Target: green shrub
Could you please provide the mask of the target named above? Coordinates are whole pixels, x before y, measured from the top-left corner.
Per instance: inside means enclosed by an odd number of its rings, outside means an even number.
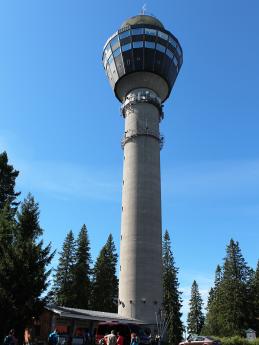
[[[233,336],[235,337],[230,337],[218,338],[216,339],[220,339],[222,345],[259,345],[259,338],[255,338],[257,339],[251,341],[239,336]]]

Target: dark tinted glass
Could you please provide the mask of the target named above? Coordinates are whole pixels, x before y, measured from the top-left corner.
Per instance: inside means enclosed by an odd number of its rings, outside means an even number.
[[[140,35],[144,33],[144,28],[136,28],[131,30],[132,35]]]
[[[135,41],[137,42],[133,42],[133,48],[142,48],[144,46],[144,42],[142,41]]]
[[[126,31],[122,33],[119,35],[120,39],[126,38],[126,37],[130,36],[130,30],[129,30],[127,31]]]
[[[155,42],[145,41],[145,46],[146,48],[155,49]]]

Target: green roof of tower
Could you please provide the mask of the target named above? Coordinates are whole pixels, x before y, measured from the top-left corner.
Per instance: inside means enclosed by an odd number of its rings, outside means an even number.
[[[130,18],[123,22],[121,28],[128,26],[139,25],[141,24],[146,25],[150,25],[158,27],[162,29],[164,29],[164,27],[163,25],[158,19],[153,16],[147,15],[138,15]]]

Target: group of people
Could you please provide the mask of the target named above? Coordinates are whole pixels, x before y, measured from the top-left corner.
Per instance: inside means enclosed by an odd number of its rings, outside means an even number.
[[[15,331],[16,330],[12,329],[8,332],[10,333],[4,338],[4,340],[3,344],[6,345],[17,345],[18,343],[18,339],[16,338]]]
[[[105,335],[100,341],[100,345],[124,345],[124,337],[118,332],[116,333],[113,329],[110,334]],[[131,333],[131,338],[130,345],[139,345],[139,339],[136,334],[137,333]]]

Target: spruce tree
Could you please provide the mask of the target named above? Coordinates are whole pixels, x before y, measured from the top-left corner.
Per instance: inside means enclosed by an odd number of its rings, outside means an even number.
[[[191,296],[189,304],[190,308],[187,319],[187,323],[188,331],[189,333],[200,334],[201,331],[204,323],[204,315],[202,309],[203,303],[202,298],[199,291],[197,282],[194,280],[192,285],[191,292]]]
[[[76,298],[74,302],[74,307],[85,309],[89,308],[90,302],[91,287],[91,283],[90,279],[91,271],[90,266],[91,262],[90,245],[88,237],[87,229],[85,225],[83,225],[76,242],[75,261],[73,275],[73,288],[76,293]]]
[[[52,299],[56,305],[70,307],[74,307],[76,296],[75,297],[76,292],[73,287],[74,281],[74,273],[73,273],[75,262],[75,244],[74,235],[71,229],[67,234],[63,244],[61,252],[59,252],[59,259],[57,269],[56,268],[53,280],[52,295]]]
[[[3,337],[12,323],[12,319],[14,312],[14,302],[13,300],[10,282],[16,277],[10,273],[14,272],[13,265],[13,245],[15,229],[16,226],[15,215],[17,209],[18,203],[16,199],[20,194],[20,193],[15,192],[15,181],[19,173],[18,171],[14,170],[13,166],[8,163],[8,157],[6,152],[0,153],[0,307],[0,339],[3,339]]]
[[[50,243],[44,248],[42,237],[43,231],[40,227],[39,222],[39,208],[33,197],[29,195],[22,204],[17,216],[17,224],[14,225],[12,242],[9,243],[9,247],[6,251],[8,259],[4,274],[1,277],[1,282],[7,295],[8,300],[11,304],[7,306],[6,314],[11,316],[11,326],[15,328],[18,334],[19,339],[22,339],[25,326],[31,322],[32,318],[39,315],[46,301],[42,294],[46,289],[48,285],[48,278],[51,271],[47,268],[51,261],[54,255],[51,251]]]
[[[12,287],[12,281],[16,279],[14,267],[13,256],[13,247],[14,235],[16,223],[13,218],[13,214],[9,207],[7,206],[0,210],[0,326],[0,339],[2,339],[6,333],[12,326],[12,318],[15,312],[15,307],[11,289]]]
[[[231,239],[226,251],[227,254],[224,260],[222,281],[220,286],[221,312],[224,322],[222,322],[222,330],[226,336],[237,335],[242,335],[245,329],[246,329],[250,326],[250,322],[249,318],[250,314],[249,309],[249,285],[251,278],[252,271],[248,266],[242,254],[238,243]]]
[[[19,171],[15,170],[12,165],[8,165],[8,157],[6,152],[4,150],[4,152],[0,154],[0,209],[4,209],[3,208],[6,203],[12,207],[16,210],[17,207],[19,203],[15,200],[20,194],[20,192],[15,192],[15,183],[16,179],[19,174]]]
[[[220,334],[221,326],[221,316],[220,312],[221,308],[220,289],[220,284],[222,280],[222,269],[220,265],[217,265],[215,273],[214,287],[210,289],[208,298],[207,307],[207,314],[206,314],[204,326],[201,333],[213,335],[216,335]]]
[[[214,287],[210,289],[208,299],[207,306],[207,310],[209,310],[212,303],[217,294],[218,289],[222,278],[222,270],[220,266],[221,265],[217,265],[215,273]]]
[[[255,329],[258,335],[259,333],[259,261],[258,259],[256,270],[254,275],[253,284],[253,311],[255,322]]]
[[[223,264],[221,278],[219,283],[213,294],[213,299],[209,306],[205,322],[205,329],[207,333],[217,336],[225,336],[244,335],[244,330],[254,325],[253,317],[252,286],[253,270],[248,266],[240,250],[239,243],[231,239],[226,251],[226,256]]]
[[[175,266],[175,262],[171,248],[171,243],[169,234],[167,230],[166,231],[163,240],[163,246],[162,250],[163,254],[163,308],[165,312],[167,320],[170,320],[167,331],[167,336],[169,345],[177,345],[182,339],[183,329],[183,325],[181,319],[182,314],[180,310],[182,306],[181,292],[179,291],[178,270]]]
[[[106,243],[101,250],[96,260],[93,270],[92,293],[92,299],[91,306],[93,310],[103,311],[110,312],[117,312],[118,284],[118,280],[116,276],[116,268],[118,255],[117,255],[115,246],[111,233],[108,238]]]

